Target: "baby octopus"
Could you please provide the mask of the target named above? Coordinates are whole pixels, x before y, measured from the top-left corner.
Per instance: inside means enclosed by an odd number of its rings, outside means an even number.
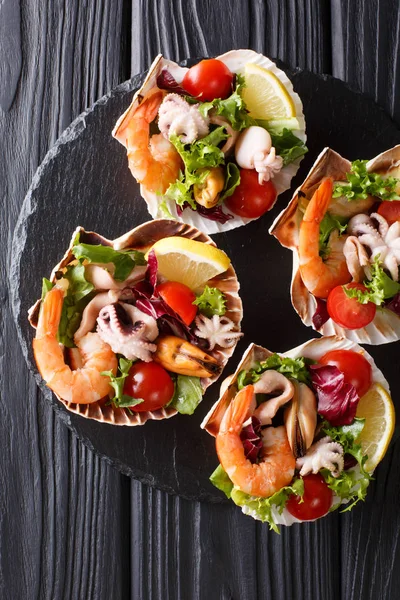
[[[158,113],[158,124],[160,131],[165,138],[169,140],[171,135],[177,135],[184,144],[193,143],[196,139],[204,137],[209,133],[209,119],[203,116],[198,109],[198,104],[192,105],[182,98],[177,94],[168,94],[164,99],[160,106]]]
[[[351,218],[348,225],[348,230],[349,236],[346,240],[343,251],[346,257],[348,268],[356,282],[363,278],[363,270],[368,278],[370,275],[369,266],[379,254],[379,259],[383,266],[390,274],[394,281],[399,281],[400,247],[400,222],[398,221],[389,226],[385,218],[377,213],[373,213],[369,216],[364,214],[359,214]]]
[[[136,358],[149,363],[152,359],[152,354],[157,348],[156,344],[151,343],[158,335],[158,328],[155,320],[152,316],[147,315],[134,306],[124,303],[113,303],[102,308],[97,319],[97,332],[104,342],[108,344],[116,354],[122,354],[129,360]]]

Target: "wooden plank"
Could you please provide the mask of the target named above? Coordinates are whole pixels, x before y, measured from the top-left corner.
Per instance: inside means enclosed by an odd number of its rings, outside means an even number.
[[[307,68],[316,72],[330,72],[330,25],[329,4],[323,0],[307,0],[300,2],[293,0],[252,0],[246,3],[227,0],[209,3],[193,0],[149,0],[132,3],[132,31],[131,74],[133,75],[147,68],[158,52],[162,52],[168,59],[179,60],[189,57],[214,56],[232,49],[243,48],[250,48],[286,62],[291,67]]]
[[[331,0],[332,20],[332,74],[348,82],[352,88],[367,94],[374,99],[400,124],[400,20],[399,4],[394,0],[370,0],[366,3],[362,0],[355,0],[351,2],[344,0]]]
[[[0,325],[1,404],[0,434],[2,455],[0,473],[0,597],[5,598],[80,598],[113,599],[126,598],[130,588],[129,557],[129,538],[126,532],[126,517],[129,513],[129,481],[82,446],[70,433],[39,394],[32,377],[28,374],[19,346],[11,315],[6,280],[2,275],[0,285],[0,298],[3,316]],[[12,253],[12,233],[21,204],[35,170],[47,151],[62,131],[83,109],[125,78],[126,63],[120,56],[122,41],[127,32],[122,21],[123,1],[91,0],[57,2],[37,0],[14,2],[15,10],[21,10],[21,45],[18,49],[18,20],[9,18],[1,22],[1,31],[7,31],[8,41],[13,39],[16,69],[20,52],[24,59],[21,77],[14,98],[16,71],[6,74],[8,54],[0,54],[2,81],[1,107],[7,110],[0,118],[0,145],[2,152],[0,171],[2,209],[1,230],[1,271],[6,274]],[[2,1],[0,17],[7,16]]]

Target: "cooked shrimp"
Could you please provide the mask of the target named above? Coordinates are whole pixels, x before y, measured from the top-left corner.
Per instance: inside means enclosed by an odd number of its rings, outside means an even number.
[[[127,124],[126,129],[126,145],[130,170],[137,181],[153,192],[164,193],[171,183],[175,182],[178,177],[182,164],[181,158],[173,145],[161,134],[156,134],[150,137],[149,128],[150,123],[156,118],[158,110],[163,98],[163,92],[158,90],[143,101],[133,114]]]
[[[308,205],[300,225],[298,250],[299,254],[300,271],[303,282],[307,289],[315,296],[319,298],[327,298],[328,294],[334,287],[348,283],[351,279],[343,252],[346,236],[339,236],[337,231],[333,231],[329,240],[329,256],[324,260],[319,254],[319,246],[320,224],[326,212],[332,197],[333,182],[331,178],[325,178],[315,192]]]
[[[47,294],[42,302],[35,339],[33,341],[34,356],[40,373],[47,384],[60,398],[67,402],[87,404],[97,401],[107,395],[111,389],[108,376],[101,375],[101,372],[109,370],[116,374],[117,368],[117,359],[109,345],[102,341],[97,333],[88,333],[80,339],[77,344],[82,360],[83,367],[73,371],[65,362],[63,350],[57,340],[57,333],[61,316],[64,295],[61,289],[54,287]]]
[[[243,388],[236,396],[229,406],[222,419],[219,432],[216,437],[216,449],[221,464],[234,484],[247,494],[262,497],[269,497],[291,482],[294,474],[295,464],[295,459],[292,453],[284,427],[268,427],[263,430],[263,453],[260,463],[251,463],[245,456],[243,444],[240,438],[240,433],[244,422],[248,417],[254,394],[254,386],[250,385]]]

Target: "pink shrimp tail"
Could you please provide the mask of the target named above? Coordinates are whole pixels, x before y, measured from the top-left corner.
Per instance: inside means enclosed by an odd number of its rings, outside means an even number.
[[[54,286],[46,295],[42,303],[40,311],[36,333],[36,338],[40,338],[49,335],[55,336],[57,333],[60,321],[63,303],[64,292],[60,289]]]
[[[333,186],[333,179],[328,177],[324,178],[312,197],[304,215],[303,220],[305,222],[311,222],[313,221],[319,223],[321,222],[327,210],[332,198]]]
[[[229,406],[222,419],[219,432],[224,433],[231,431],[236,432],[240,431],[244,422],[248,417],[250,408],[254,395],[254,385],[249,385],[241,389]]]

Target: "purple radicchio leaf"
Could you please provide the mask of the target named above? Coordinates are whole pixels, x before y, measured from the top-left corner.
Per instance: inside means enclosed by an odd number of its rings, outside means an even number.
[[[385,308],[390,310],[399,316],[400,316],[400,292],[399,292],[386,304],[385,302],[384,308]]]
[[[234,218],[232,214],[225,213],[222,209],[222,206],[218,205],[211,208],[206,208],[200,205],[197,205],[197,212],[207,219],[211,220],[216,221],[222,224],[226,223],[230,219]],[[178,216],[181,216],[184,209],[191,208],[189,203],[185,202],[181,208],[178,204],[176,208]]]
[[[156,82],[158,89],[166,90],[172,93],[176,93],[182,95],[186,95],[190,96],[190,94],[182,87],[178,84],[173,75],[167,69],[163,69],[157,77]]]
[[[243,443],[246,458],[253,463],[255,463],[261,450],[263,446],[261,435],[261,423],[256,417],[252,416],[251,419],[251,423],[242,429],[240,436],[240,438]]]
[[[318,413],[326,419],[331,425],[335,426],[348,425],[354,420],[359,399],[359,397],[353,385],[345,383],[344,374],[336,367],[332,365],[310,365],[309,368],[311,372],[312,384],[317,393],[318,403]]]
[[[150,284],[152,290],[152,294],[154,294],[157,283],[158,260],[153,248],[149,253],[147,259],[148,264],[145,276],[145,280]]]
[[[316,309],[312,318],[312,322],[315,329],[318,330],[328,321],[330,317],[327,310],[327,305],[326,301],[319,298],[315,298],[317,304]]]

